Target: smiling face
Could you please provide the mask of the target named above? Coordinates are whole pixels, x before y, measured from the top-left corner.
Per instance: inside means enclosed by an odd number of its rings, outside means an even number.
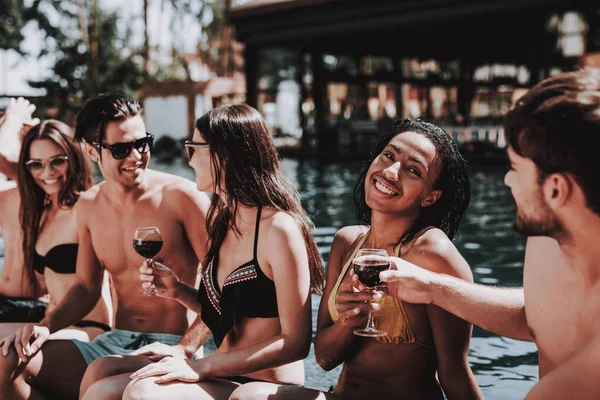
[[[543,195],[542,184],[538,170],[534,162],[530,159],[520,156],[509,146],[508,153],[511,164],[511,168],[505,176],[505,184],[510,188],[517,207],[517,215],[515,223],[516,230],[527,236],[549,236],[554,237],[562,231],[562,227],[554,214],[546,202]]]
[[[50,139],[41,139],[32,141],[29,150],[29,161],[33,160],[41,162],[44,166],[42,171],[30,173],[36,184],[39,186],[50,196],[58,194],[67,180],[68,172],[68,162],[63,162],[61,167],[55,167],[51,166],[50,160],[54,158],[59,158],[66,155],[60,147]]]
[[[121,159],[115,159],[109,149],[89,146],[88,153],[98,164],[102,174],[107,181],[115,181],[127,187],[135,187],[143,183],[145,170],[150,160],[150,152],[142,153],[133,148],[125,158]],[[108,145],[123,142],[132,142],[147,137],[144,121],[141,116],[137,116],[121,121],[114,121],[107,124],[103,144]]]
[[[375,159],[368,170],[365,181],[365,200],[371,210],[391,214],[402,214],[414,216],[418,215],[420,208],[431,206],[441,195],[441,191],[432,189],[439,172],[440,167],[436,149],[433,143],[423,135],[415,132],[405,132],[395,136]]]

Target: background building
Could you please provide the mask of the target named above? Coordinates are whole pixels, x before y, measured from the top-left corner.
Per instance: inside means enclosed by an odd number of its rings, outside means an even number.
[[[600,8],[588,1],[540,0],[481,0],[477,1],[425,0],[388,1],[384,0],[232,0],[227,14],[235,27],[237,39],[245,44],[247,102],[263,113],[277,137],[296,138],[305,155],[332,156],[359,154],[369,149],[368,142],[395,117],[418,117],[443,126],[461,143],[475,141],[492,142],[492,147],[503,146],[502,118],[512,102],[529,87],[545,77],[595,61],[594,53],[600,49]]]

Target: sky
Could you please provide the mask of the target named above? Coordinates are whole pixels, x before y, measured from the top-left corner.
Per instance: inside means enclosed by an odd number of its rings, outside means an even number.
[[[25,40],[22,44],[22,49],[32,55],[24,57],[13,51],[6,51],[0,50],[0,96],[33,95],[44,95],[43,91],[32,88],[27,84],[28,80],[39,80],[50,75],[50,69],[54,60],[49,56],[39,58],[37,54],[45,44],[35,23],[30,23],[24,29]],[[167,6],[161,8],[162,0],[149,0],[149,29],[150,46],[157,49],[152,55],[154,60],[168,61],[173,34],[169,26],[171,13],[171,9]],[[133,31],[133,46],[140,46],[143,40],[142,8],[143,0],[99,0],[100,8],[107,11],[119,10],[121,17],[120,24],[127,24]],[[189,18],[183,22],[177,37],[177,45],[187,51],[194,51],[200,35],[200,26],[193,19]],[[49,11],[48,15],[57,25],[60,21],[60,16]],[[26,0],[25,3],[31,3],[31,0]],[[209,14],[207,18],[212,18]]]

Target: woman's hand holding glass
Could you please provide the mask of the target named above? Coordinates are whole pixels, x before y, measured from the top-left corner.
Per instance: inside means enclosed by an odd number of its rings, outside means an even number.
[[[353,272],[358,276],[358,280],[367,288],[368,292],[375,293],[378,286],[383,286],[379,276],[380,272],[390,269],[390,260],[386,251],[382,249],[360,249],[353,260]],[[386,336],[387,332],[377,329],[374,322],[371,311],[369,311],[368,316],[367,323],[365,327],[354,331],[354,334],[366,337],[377,337]]]
[[[177,275],[168,267],[156,261],[147,260],[140,268],[140,279],[143,283],[142,284],[143,289],[145,290],[152,287],[156,287],[156,295],[165,298],[176,298],[179,290],[180,281]]]
[[[356,274],[351,269],[350,274],[351,279],[345,281],[341,283],[336,294],[335,305],[339,317],[339,321],[344,325],[354,329],[364,325],[369,312],[380,310],[380,304],[376,303],[382,299],[382,292],[365,291],[361,289],[361,285]]]

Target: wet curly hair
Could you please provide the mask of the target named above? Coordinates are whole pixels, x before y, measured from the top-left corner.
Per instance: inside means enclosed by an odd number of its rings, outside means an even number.
[[[371,210],[365,200],[365,180],[369,168],[375,159],[395,136],[408,132],[413,132],[423,135],[432,142],[436,150],[441,169],[433,185],[433,189],[442,191],[442,194],[436,203],[428,207],[423,207],[414,223],[398,240],[398,244],[410,242],[420,230],[429,227],[436,227],[443,231],[450,239],[454,238],[464,218],[470,200],[471,188],[467,167],[467,163],[459,151],[457,145],[445,131],[436,125],[416,119],[406,118],[394,122],[380,138],[363,166],[354,190],[354,200],[357,212],[357,217],[360,223],[369,226],[371,225]]]

